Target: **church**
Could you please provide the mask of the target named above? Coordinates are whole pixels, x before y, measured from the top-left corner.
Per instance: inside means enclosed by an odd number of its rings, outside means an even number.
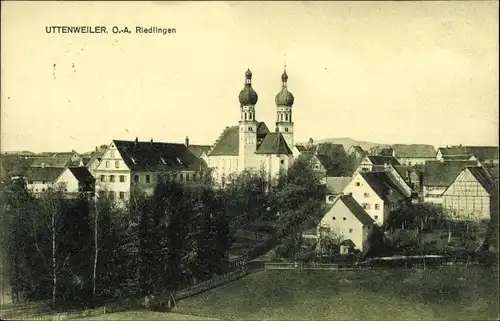
[[[286,67],[281,77],[282,85],[281,91],[275,96],[276,114],[275,132],[271,132],[264,122],[257,120],[257,109],[258,95],[252,87],[252,72],[248,69],[245,74],[245,84],[239,95],[240,113],[240,119],[238,125],[226,127],[207,154],[206,160],[208,167],[212,168],[215,181],[223,187],[230,177],[247,169],[259,171],[264,170],[269,179],[275,177],[281,172],[287,170],[293,161],[292,149],[294,145],[294,125],[292,117],[292,108],[294,101],[294,96],[288,91]]]

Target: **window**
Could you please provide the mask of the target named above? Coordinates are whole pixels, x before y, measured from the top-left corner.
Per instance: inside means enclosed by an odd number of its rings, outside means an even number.
[[[332,217],[333,220],[336,220],[336,217]]]
[[[360,187],[359,186],[361,185],[360,182],[356,182],[356,186]]]
[[[186,181],[190,181],[190,177],[189,173],[186,173]]]
[[[364,197],[369,197],[369,193],[364,193]]]
[[[100,180],[101,182],[105,182],[106,180],[106,176],[104,175],[100,175]]]
[[[285,132],[288,132],[288,127],[285,127]]]
[[[329,197],[328,195],[328,200],[332,202],[333,200],[334,202],[335,196],[331,195]]]
[[[349,229],[349,233],[352,233],[353,231],[353,229]]]
[[[42,192],[46,191],[45,190],[45,188],[42,188]]]
[[[125,176],[124,175],[120,175],[119,178],[120,182],[125,182]]]
[[[170,180],[170,174],[166,174],[165,178],[167,179],[165,180]]]
[[[119,161],[115,161],[115,168],[119,168]]]
[[[98,192],[98,196],[100,197],[104,197],[105,195],[105,191],[102,191],[102,190]]]
[[[114,199],[115,195],[114,191],[109,191],[109,195],[108,193],[109,197],[109,198]]]
[[[248,131],[253,131],[253,128],[252,127],[248,127]]]
[[[111,175],[109,176],[110,182],[115,182],[115,175]]]
[[[145,175],[145,177],[146,183],[150,183],[150,175]]]
[[[46,181],[44,180],[42,180],[42,184],[46,184]]]
[[[28,184],[33,184],[33,181],[29,181]]]
[[[281,160],[280,163],[283,164],[284,164],[284,160]]]
[[[182,173],[180,173],[179,175],[179,179],[182,183],[184,179],[184,178]]]
[[[375,210],[379,210],[380,207],[379,204],[375,204]]]
[[[344,222],[346,219],[346,217],[343,217]]]
[[[363,209],[370,209],[370,204],[366,203],[363,203]]]
[[[374,218],[376,221],[378,219],[378,215],[375,215]]]
[[[139,180],[139,175],[134,175],[134,181],[135,183],[139,183],[140,179]]]
[[[124,199],[125,197],[125,193],[121,191],[119,193],[119,197],[120,199]]]
[[[109,161],[105,161],[105,167],[108,168],[109,168]]]

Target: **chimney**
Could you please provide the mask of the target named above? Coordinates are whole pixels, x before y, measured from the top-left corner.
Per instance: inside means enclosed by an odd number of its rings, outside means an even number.
[[[392,195],[393,194],[393,190],[391,189],[389,189],[388,192],[389,195]]]
[[[98,146],[95,146],[95,151],[97,152],[99,150]]]
[[[153,143],[153,138],[151,138],[150,142]]]
[[[190,137],[186,136],[185,141],[185,146],[188,147],[189,147],[189,138]]]
[[[135,144],[139,143],[138,142],[138,137],[136,137],[135,140]]]
[[[45,168],[45,163],[41,163],[41,168]]]

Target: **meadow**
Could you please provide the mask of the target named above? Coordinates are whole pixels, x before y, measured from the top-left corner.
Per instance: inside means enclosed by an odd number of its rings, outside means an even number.
[[[466,267],[447,267],[441,269],[413,270],[369,270],[332,272],[322,271],[265,271],[253,274],[234,282],[180,302],[173,312],[177,313],[222,319],[258,320],[347,320],[498,320],[498,274],[496,268]]]

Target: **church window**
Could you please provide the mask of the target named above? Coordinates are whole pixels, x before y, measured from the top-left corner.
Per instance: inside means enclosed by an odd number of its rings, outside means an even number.
[[[288,127],[286,127],[285,130],[285,132],[288,132]]]
[[[284,160],[281,160],[281,164],[284,164]]]

